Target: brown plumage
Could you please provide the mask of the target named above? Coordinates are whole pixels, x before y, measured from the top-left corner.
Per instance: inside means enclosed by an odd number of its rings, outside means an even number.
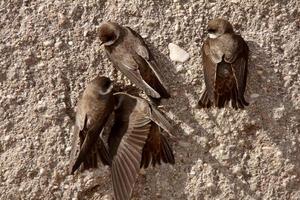
[[[242,109],[250,104],[244,99],[244,94],[247,80],[248,60],[249,49],[246,43],[241,36],[234,33],[232,25],[227,21],[223,19],[215,19],[209,22],[208,27],[209,38],[204,43],[202,48],[203,68],[206,88],[197,105],[201,108],[207,108],[214,106],[222,108],[230,101],[233,108],[236,109]]]
[[[117,69],[119,70],[138,87],[143,90],[144,90],[147,95],[155,99],[165,98],[169,98],[170,96],[166,88],[163,84],[161,80],[162,73],[160,67],[154,58],[152,54],[140,35],[128,27],[124,27],[116,23],[109,22],[105,22],[100,25],[99,31],[99,37],[105,47],[106,52],[109,58]]]
[[[143,99],[129,95],[125,93],[115,93],[116,101],[115,120],[108,141],[109,153],[112,160],[112,177],[114,192],[116,200],[126,200],[130,199],[137,176],[141,167],[147,167],[152,160],[153,166],[162,162],[174,164],[175,162],[172,150],[167,140],[160,131],[160,126],[170,135],[173,129],[173,128],[165,117],[153,106]]]
[[[86,88],[78,104],[76,118],[75,132],[73,136],[71,156],[72,163],[69,170],[73,174],[80,166],[83,162],[83,169],[93,168],[97,167],[97,160],[99,156],[103,163],[111,167],[113,187],[116,200],[127,200],[131,198],[132,193],[140,168],[147,168],[151,162],[153,166],[163,163],[175,164],[175,161],[172,149],[165,135],[161,132],[161,128],[172,138],[173,127],[162,113],[154,106],[150,104],[144,99],[124,93],[113,93],[112,85],[109,79],[105,77],[100,77],[93,80]],[[114,118],[112,127],[108,137],[107,146],[104,143],[100,134],[110,115],[114,111]],[[80,137],[80,146],[79,155],[75,156],[78,137]]]
[[[70,173],[73,174],[80,166],[83,162],[83,169],[96,168],[97,166],[98,158],[100,158],[103,164],[108,165],[111,163],[108,151],[107,150],[101,137],[99,136],[109,116],[113,111],[114,107],[113,88],[111,82],[108,78],[104,77],[98,77],[89,83],[77,105],[76,116],[75,129],[72,142],[71,159]],[[79,153],[76,157],[76,152],[78,140],[78,135],[80,139],[80,148]]]
[[[151,134],[149,134],[143,149],[142,156],[141,164],[140,166],[144,168],[147,168],[152,161],[152,165],[154,168],[156,164],[161,164],[161,162],[173,164],[175,164],[175,161],[174,156],[172,152],[172,149],[169,144],[166,137],[165,136],[161,134],[159,126],[152,122],[151,124],[150,131]]]

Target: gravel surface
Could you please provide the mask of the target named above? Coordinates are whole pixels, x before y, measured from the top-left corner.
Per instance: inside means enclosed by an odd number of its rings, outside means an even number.
[[[71,176],[66,173],[70,149],[70,139],[74,123],[74,108],[79,96],[87,82],[99,74],[109,76],[119,84],[130,85],[129,81],[112,67],[105,54],[96,35],[97,26],[104,20],[112,20],[124,25],[129,25],[143,36],[164,68],[166,83],[170,89],[173,98],[162,101],[163,109],[179,129],[179,141],[173,143],[177,163],[173,166],[164,165],[158,168],[150,168],[140,176],[134,192],[134,199],[173,199],[177,200],[196,199],[300,199],[300,82],[299,78],[300,48],[300,14],[299,0],[262,0],[257,3],[249,1],[232,0],[207,2],[203,0],[195,1],[174,0],[170,1],[118,1],[114,0],[102,1],[91,0],[87,1],[31,0],[1,0],[0,5],[0,145],[0,199],[112,199],[113,195],[109,169],[104,167]],[[216,17],[223,17],[228,19],[247,42],[251,50],[249,69],[250,74],[245,98],[252,104],[245,110],[237,112],[231,108],[204,110],[198,110],[194,108],[204,88],[200,49],[205,37],[204,31],[208,21]],[[189,53],[190,58],[183,63],[170,61],[168,43],[174,43]]]

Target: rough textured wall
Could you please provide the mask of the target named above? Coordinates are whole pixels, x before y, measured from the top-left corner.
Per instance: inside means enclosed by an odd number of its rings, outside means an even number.
[[[156,169],[148,169],[146,175],[140,175],[133,199],[291,199],[300,199],[300,138],[299,134],[300,116],[299,66],[300,58],[300,20],[298,0],[224,1],[186,1],[182,0],[166,1],[111,0],[103,1],[90,0],[82,1],[64,1],[55,0],[41,1],[25,0],[21,1],[3,0],[0,4],[0,100],[0,199],[112,199],[112,189],[108,168],[102,168],[71,176],[66,175],[74,113],[73,109],[86,83],[98,74],[110,75],[112,79],[122,84],[129,84],[128,80],[115,71],[105,55],[95,34],[96,28],[102,20],[114,20],[122,24],[129,25],[143,36],[164,68],[166,81],[172,92],[173,98],[163,102],[164,108],[168,115],[181,130],[178,136],[180,142],[173,144],[177,163],[173,167],[165,165]],[[230,108],[219,110],[198,110],[194,107],[204,87],[200,50],[204,37],[204,30],[208,21],[215,17],[223,17],[228,19],[249,44],[251,55],[249,67],[250,75],[247,88],[246,98],[251,104],[245,111],[236,111]],[[177,44],[190,53],[190,59],[183,64],[173,63],[169,60],[167,45],[171,42]]]

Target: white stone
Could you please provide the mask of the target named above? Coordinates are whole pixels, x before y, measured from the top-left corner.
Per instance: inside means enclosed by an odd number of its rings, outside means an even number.
[[[206,185],[207,190],[208,189],[212,189],[215,188],[215,184],[211,182],[208,182]]]
[[[240,174],[242,170],[240,166],[237,165],[232,168],[232,173],[235,174]]]
[[[61,48],[63,44],[63,42],[59,40],[55,43],[54,47],[55,46],[57,48]]]
[[[264,74],[263,73],[263,71],[261,70],[257,70],[257,73],[260,75]]]
[[[283,155],[282,151],[280,150],[279,149],[276,153],[277,157],[282,157]]]
[[[184,69],[182,64],[178,65],[176,67],[176,72],[179,72],[183,70]]]
[[[150,36],[146,33],[142,34],[141,33],[141,37],[144,38],[144,39],[149,37]]]
[[[71,150],[71,146],[70,146],[66,148],[65,151],[68,152]]]
[[[285,108],[284,105],[283,105],[279,107],[274,109],[273,112],[273,116],[275,120],[279,120],[280,119],[284,116],[285,112]]]
[[[181,141],[180,142],[179,140],[178,145],[184,148],[187,148],[191,146],[191,144],[187,142]]]
[[[184,50],[177,45],[172,43],[169,43],[168,47],[170,52],[169,56],[172,61],[184,62],[188,60],[189,58],[189,54]]]
[[[196,174],[197,173],[193,170],[190,172],[190,176],[191,174],[192,176]]]
[[[47,46],[52,46],[54,43],[54,41],[52,40],[46,40],[48,41],[44,41],[43,44],[44,46],[49,47]]]
[[[175,28],[175,32],[178,32],[180,28],[180,27],[178,23],[176,24],[174,30]]]
[[[11,136],[10,138],[10,135],[6,135],[8,136],[5,136],[4,141],[6,141],[6,142],[10,140]]]
[[[195,136],[195,138],[198,144],[199,144],[203,147],[206,147],[208,143],[208,138],[203,136],[202,137],[198,136]]]
[[[249,96],[252,98],[257,98],[261,95],[254,93]]]
[[[40,175],[44,175],[45,173],[45,169],[43,168],[41,168],[39,172]]]

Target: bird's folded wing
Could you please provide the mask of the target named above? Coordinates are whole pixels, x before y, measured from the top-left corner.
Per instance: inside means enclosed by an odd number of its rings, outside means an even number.
[[[150,105],[151,110],[150,112],[150,116],[149,116],[152,121],[153,121],[164,130],[166,131],[171,138],[175,138],[175,136],[173,134],[175,130],[171,123],[169,121],[154,105]]]
[[[162,79],[161,77],[163,73],[157,63],[153,56],[148,47],[141,36],[136,32],[129,27],[125,27],[138,39],[139,42],[132,43],[134,44],[133,50],[134,49],[139,58],[144,60],[145,63],[149,66],[151,70],[157,78],[162,86],[165,87],[164,82],[163,84]]]
[[[138,69],[139,68],[134,68],[134,69],[131,67],[126,63],[121,63],[119,64],[120,68],[120,71],[126,76],[138,87],[145,91],[147,95],[149,95],[154,98],[160,98],[160,94],[157,92],[146,82],[145,81],[141,75]]]
[[[76,159],[76,153],[80,150],[80,146],[78,144],[78,140],[81,130],[82,132],[85,127],[87,122],[87,116],[82,116],[78,114],[77,113],[76,120],[73,134],[72,136],[71,147],[69,172],[72,173],[76,170],[73,171],[73,166],[75,165]],[[79,166],[76,168],[77,169]]]
[[[78,126],[76,125],[75,124],[74,130],[71,141],[71,150],[70,157],[69,172],[73,171],[72,170],[73,164],[74,164],[76,159],[75,156],[76,158],[76,153],[80,148],[78,144],[79,133],[80,131]]]
[[[100,122],[96,124],[88,130],[85,130],[86,134],[84,137],[83,143],[82,144],[80,148],[80,151],[73,166],[71,170],[71,174],[72,174],[80,167],[81,163],[85,161],[86,159],[86,157],[95,146],[99,140],[102,140],[101,136],[100,138],[99,136],[106,122],[106,120],[101,120]],[[104,158],[109,158],[108,151],[107,150],[105,146],[102,146],[98,148],[102,149],[102,151],[98,153],[104,153],[101,159]],[[83,129],[86,129],[87,118],[86,116],[84,125],[85,124]],[[109,164],[110,162],[110,160],[108,159],[102,164]],[[102,145],[103,144],[104,145],[104,142],[102,141],[98,144]]]
[[[208,44],[208,43],[205,42],[202,48],[202,49],[203,69],[205,82],[206,87],[208,96],[211,101],[214,101],[214,95],[216,78],[217,64],[218,63],[213,62],[213,60],[211,57],[210,48]]]
[[[157,92],[146,82],[145,81],[140,73],[138,65],[132,56],[121,55],[114,55],[107,53],[107,55],[116,67],[130,80],[138,87],[145,91],[147,95],[151,96],[154,98],[160,98],[160,94]],[[121,61],[118,57],[120,56],[122,59]]]
[[[248,69],[248,47],[244,40],[239,36],[238,38],[240,50],[238,53],[238,55],[235,61],[231,63],[231,65],[236,82],[238,91],[238,95],[239,97],[243,97],[245,91],[247,79]]]

